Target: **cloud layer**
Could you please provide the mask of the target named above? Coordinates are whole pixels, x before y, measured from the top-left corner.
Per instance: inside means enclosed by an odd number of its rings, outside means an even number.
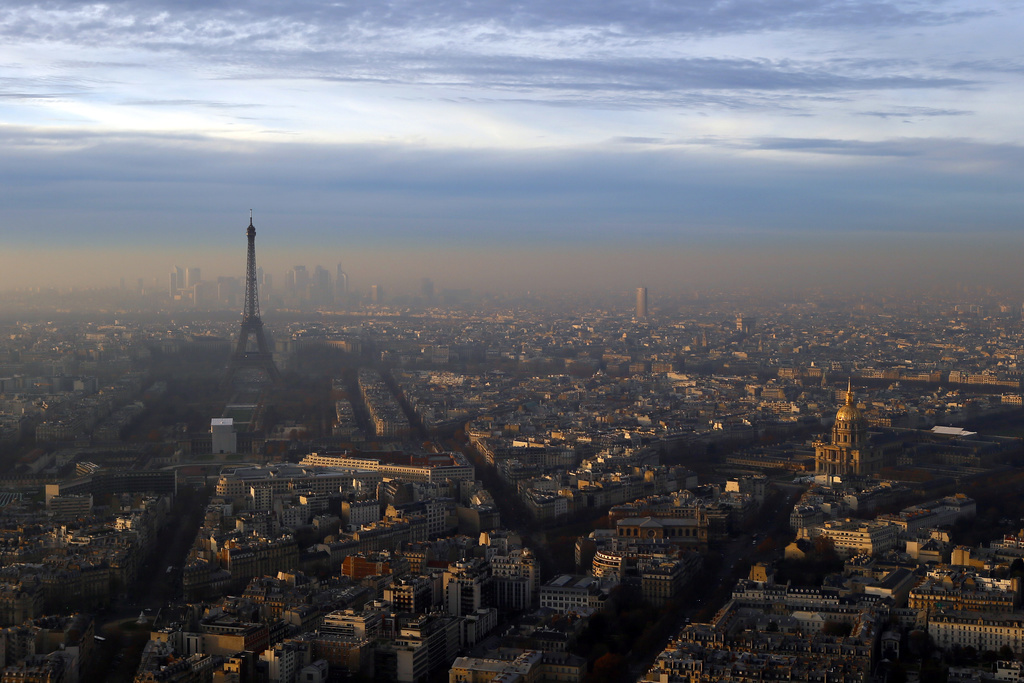
[[[0,6],[0,197],[3,207],[0,237],[24,249],[50,243],[104,245],[230,244],[238,214],[251,206],[289,229],[290,244],[455,244],[477,248],[587,244],[611,250],[641,240],[670,249],[734,241],[826,245],[840,240],[947,236],[966,231],[1012,236],[1019,228],[1024,140],[1017,122],[1024,65],[1018,46],[1024,15],[1019,3],[942,1],[756,0],[661,2],[614,0],[567,4],[544,1],[239,2],[12,2]]]

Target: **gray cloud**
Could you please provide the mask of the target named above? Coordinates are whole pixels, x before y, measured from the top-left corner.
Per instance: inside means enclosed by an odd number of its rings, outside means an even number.
[[[187,33],[192,40],[208,40],[220,43],[270,39],[300,29],[322,43],[329,43],[356,32],[365,34],[398,30],[440,30],[457,37],[467,25],[488,28],[491,35],[572,28],[591,29],[599,36],[699,35],[804,28],[885,28],[947,24],[986,13],[980,10],[964,11],[951,2],[900,1],[792,0],[686,0],[668,3],[637,3],[630,0],[601,0],[585,3],[553,3],[546,0],[524,0],[512,4],[499,0],[435,0],[426,4],[415,0],[394,0],[371,3],[295,1],[284,4],[268,0],[241,5],[231,2],[148,2],[130,1],[91,5],[59,0],[40,6],[32,1],[5,2],[5,11],[0,17],[13,35],[52,39],[74,29],[87,40],[115,33],[140,40],[153,40],[163,32]],[[49,24],[36,12],[24,12],[28,8],[62,12],[68,18],[65,27]],[[253,29],[252,22],[264,22],[263,28]]]
[[[88,79],[52,75],[38,78],[15,76],[0,76],[0,97],[8,97],[18,99],[47,99],[67,97],[77,97],[91,90],[91,85]]]
[[[842,139],[765,137],[745,141],[726,143],[717,140],[701,141],[706,144],[731,145],[741,149],[806,153],[817,155],[860,157],[867,159],[874,157],[888,157],[907,160],[908,165],[904,167],[909,179],[912,168],[925,177],[931,171],[967,177],[992,174],[994,178],[1006,173],[1006,178],[1021,177],[1024,173],[1024,147],[1011,143],[986,143],[965,139],[939,138],[898,138],[876,141]]]
[[[950,109],[944,109],[924,107],[906,107],[897,110],[889,111],[867,111],[859,112],[860,115],[880,118],[884,119],[895,118],[904,119],[922,117],[967,116],[976,113],[968,110]]]
[[[680,145],[567,151],[448,151],[393,145],[234,144],[195,136],[122,135],[104,138],[70,133],[56,135],[9,127],[0,129],[5,154],[0,160],[0,184],[5,194],[5,220],[0,235],[14,246],[28,239],[65,244],[219,246],[237,235],[222,230],[240,210],[257,207],[269,223],[288,226],[285,242],[310,248],[320,245],[458,244],[493,248],[526,243],[622,247],[639,239],[653,245],[728,243],[739,235],[776,244],[828,244],[834,236],[852,234],[958,235],[966,225],[1002,234],[1016,235],[1024,205],[1018,189],[1024,173],[1024,147],[957,140],[908,139],[874,143],[838,140],[762,139],[746,149],[859,158],[860,164],[821,164],[759,157],[711,158]],[[47,155],[34,152],[45,144]]]
[[[64,97],[67,94],[55,93],[35,93],[13,92],[0,92],[0,98],[16,100],[52,99]]]
[[[603,89],[621,91],[722,90],[828,92],[855,90],[873,90],[963,87],[973,83],[963,79],[895,74],[855,75],[832,72],[813,65],[788,61],[706,58],[692,59],[621,59],[617,60],[504,58],[476,59],[463,67],[463,72],[477,79],[481,86],[514,88],[529,85],[556,89],[585,90]]]
[[[249,103],[232,103],[213,101],[190,99],[137,99],[133,100],[124,100],[119,103],[130,106],[187,107],[202,107],[218,109],[255,108],[261,107],[264,105]]]
[[[948,69],[955,70],[982,73],[1019,74],[1024,72],[1024,62],[1019,60],[1003,59],[978,59],[976,60],[956,61],[948,65]]]
[[[458,88],[480,94],[464,97],[463,101],[503,103],[515,102],[563,107],[592,107],[612,109],[644,109],[670,107],[804,112],[818,100],[808,98],[829,98],[864,91],[967,88],[976,86],[975,81],[917,73],[847,73],[826,69],[817,64],[790,60],[704,58],[675,59],[651,58],[558,59],[535,57],[474,55],[435,55],[427,60],[410,54],[402,55],[367,56],[365,64],[349,59],[325,59],[323,63],[308,63],[289,54],[235,74],[232,78],[303,78],[353,84],[367,83]]]
[[[795,97],[922,89],[956,89],[985,87],[976,75],[988,73],[962,63],[955,78],[938,64],[886,57],[864,59],[825,54],[819,59],[662,57],[664,40],[683,46],[685,38],[792,30],[829,31],[872,31],[948,24],[984,14],[962,11],[955,2],[812,0],[696,0],[639,4],[630,0],[601,0],[579,4],[526,0],[512,4],[497,0],[384,1],[380,3],[297,1],[284,4],[267,0],[242,4],[217,0],[180,2],[131,0],[89,5],[61,0],[40,4],[15,0],[0,7],[0,39],[15,44],[25,41],[142,50],[154,60],[171,59],[196,66],[198,79],[306,79],[346,84],[471,90],[473,101],[519,102],[552,106],[621,109],[661,108],[767,110],[806,114],[811,103]],[[145,60],[62,60],[54,66],[73,72],[100,68],[129,69]],[[245,106],[185,98],[125,98],[126,103],[163,106]]]
[[[900,142],[887,141],[881,142],[871,142],[852,140],[785,138],[763,138],[752,142],[750,146],[758,149],[769,150],[808,152],[820,154],[830,154],[860,156],[883,156],[906,157],[919,156],[924,152],[913,145]]]
[[[669,143],[666,139],[654,137],[630,136],[621,136],[611,139],[615,143],[630,144],[653,145],[660,145]]]

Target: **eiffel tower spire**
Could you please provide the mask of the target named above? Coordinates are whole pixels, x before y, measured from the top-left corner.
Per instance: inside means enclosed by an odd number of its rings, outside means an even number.
[[[233,379],[241,368],[252,368],[263,371],[271,381],[276,381],[280,378],[266,339],[260,314],[257,285],[255,247],[255,230],[250,209],[250,222],[246,232],[248,241],[244,307],[239,337],[229,365],[228,380]],[[250,338],[254,338],[256,349],[250,350]]]

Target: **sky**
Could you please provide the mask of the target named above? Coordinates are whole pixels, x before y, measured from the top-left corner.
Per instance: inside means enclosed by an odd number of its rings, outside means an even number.
[[[244,230],[254,209],[260,260],[270,269],[339,262],[362,283],[430,275],[442,286],[517,286],[543,283],[666,287],[738,277],[869,279],[896,269],[935,277],[937,264],[967,278],[1014,268],[1024,250],[1024,130],[1022,126],[1024,5],[1018,1],[787,0],[389,1],[371,2],[26,2],[5,0],[0,9],[0,285],[87,284],[166,273],[172,265],[200,265],[205,274],[244,274]]]

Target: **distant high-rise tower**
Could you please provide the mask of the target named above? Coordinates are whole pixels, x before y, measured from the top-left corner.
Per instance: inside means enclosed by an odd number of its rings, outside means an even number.
[[[300,300],[304,300],[308,298],[310,281],[309,273],[304,265],[295,265],[288,275],[288,283],[293,295],[297,296]]]
[[[276,381],[280,378],[266,340],[259,308],[255,251],[255,230],[250,212],[250,223],[246,232],[248,242],[244,308],[239,337],[229,365],[229,379],[234,378],[239,370],[246,368],[262,370],[271,380]],[[256,349],[250,349],[250,338],[254,338]]]
[[[648,291],[646,287],[638,287],[636,290],[636,305],[635,318],[638,320],[645,320],[648,316]]]
[[[347,297],[349,290],[348,275],[343,269],[340,263],[337,266],[335,282],[337,297],[342,298]]]
[[[317,305],[324,305],[332,303],[334,298],[333,288],[329,271],[318,264],[314,269],[310,285],[310,298],[313,303]]]
[[[172,299],[180,294],[180,290],[185,287],[185,269],[177,265],[170,273],[169,282],[169,294]]]
[[[185,275],[185,281],[183,287],[187,289],[194,288],[201,280],[201,269],[197,267],[186,268]]]

